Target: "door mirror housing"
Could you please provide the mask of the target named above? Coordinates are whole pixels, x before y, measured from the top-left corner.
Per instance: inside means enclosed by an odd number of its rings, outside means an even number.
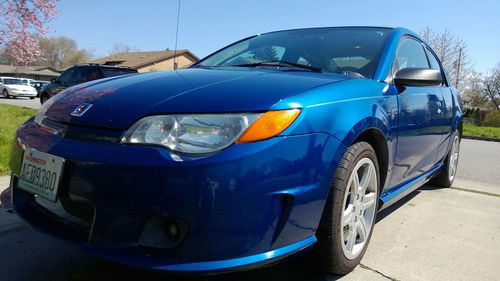
[[[441,72],[438,70],[423,68],[405,68],[400,70],[395,73],[393,81],[396,86],[437,86],[441,85],[443,81],[442,78]]]

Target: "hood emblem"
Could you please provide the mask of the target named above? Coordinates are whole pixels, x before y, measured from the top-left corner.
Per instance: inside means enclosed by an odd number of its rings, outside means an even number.
[[[82,104],[81,104],[73,110],[70,114],[72,116],[76,117],[80,117],[88,111],[93,105],[93,104],[88,103],[84,103]]]

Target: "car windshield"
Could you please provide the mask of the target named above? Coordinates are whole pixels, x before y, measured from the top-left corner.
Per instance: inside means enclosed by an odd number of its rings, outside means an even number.
[[[11,85],[21,85],[24,84],[20,81],[22,80],[17,79],[3,79],[4,83],[4,84]]]
[[[233,44],[209,56],[192,67],[271,67],[284,69],[289,68],[307,71],[316,71],[338,73],[347,75],[362,76],[368,78],[373,78],[378,62],[381,51],[388,36],[392,30],[387,28],[318,28],[273,32],[255,36]]]

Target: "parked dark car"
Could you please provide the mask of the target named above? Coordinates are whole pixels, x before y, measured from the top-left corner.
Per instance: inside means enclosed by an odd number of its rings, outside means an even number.
[[[40,101],[42,104],[48,100],[51,97],[57,94],[61,91],[69,87],[86,82],[98,79],[122,75],[137,73],[137,70],[126,67],[92,64],[85,64],[83,65],[76,65],[64,71],[57,79],[53,80],[50,84],[43,88],[42,92],[40,95]]]

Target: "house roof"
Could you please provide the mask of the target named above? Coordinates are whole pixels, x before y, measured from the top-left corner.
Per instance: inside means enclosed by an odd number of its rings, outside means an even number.
[[[108,56],[91,61],[90,63],[104,64],[108,64],[120,66],[127,66],[133,68],[139,68],[162,61],[167,59],[174,58],[175,50],[168,50],[166,51],[157,51],[139,52],[135,52],[121,53]],[[184,55],[191,58],[194,62],[200,59],[188,50],[179,50],[176,52],[176,56]]]
[[[21,74],[34,75],[47,76],[56,77],[60,75],[60,73],[55,71],[51,68],[50,67],[36,66],[23,67],[23,66],[4,65],[0,65],[0,74]]]

